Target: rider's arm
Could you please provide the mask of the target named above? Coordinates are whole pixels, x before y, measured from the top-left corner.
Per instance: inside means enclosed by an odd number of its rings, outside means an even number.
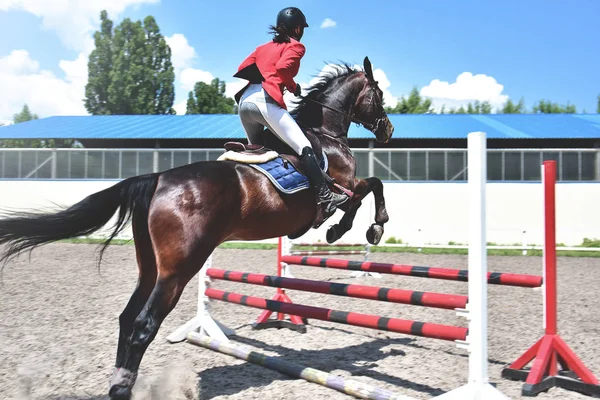
[[[285,50],[276,65],[276,70],[286,88],[293,94],[296,90],[296,84],[293,78],[295,77],[298,72],[300,65],[300,61],[305,53],[305,47],[302,43],[293,41]]]

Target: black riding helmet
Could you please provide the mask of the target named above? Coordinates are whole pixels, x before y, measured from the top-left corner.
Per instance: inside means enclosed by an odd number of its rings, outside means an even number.
[[[309,27],[306,21],[306,17],[301,10],[295,7],[288,7],[283,9],[278,13],[276,25],[278,26],[282,26],[289,32],[293,32],[294,29],[299,26],[305,27]]]

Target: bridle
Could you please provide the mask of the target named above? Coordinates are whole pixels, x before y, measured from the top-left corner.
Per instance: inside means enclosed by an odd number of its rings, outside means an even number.
[[[306,100],[322,106],[334,112],[344,116],[350,119],[350,121],[358,125],[362,125],[371,132],[376,133],[382,126],[387,118],[387,114],[383,110],[383,116],[376,119],[374,123],[370,123],[356,117],[353,109],[351,114],[348,114],[335,108],[318,101],[317,100],[302,96],[302,98]],[[370,107],[373,102],[376,91],[376,86],[379,82],[370,80],[369,85],[371,88],[371,94],[368,105]],[[327,135],[332,137],[337,138],[340,136]]]

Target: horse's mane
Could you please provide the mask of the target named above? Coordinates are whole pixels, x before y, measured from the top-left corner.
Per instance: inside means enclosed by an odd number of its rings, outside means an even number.
[[[330,89],[335,80],[353,75],[362,71],[362,70],[354,67],[347,63],[343,63],[341,64],[327,64],[333,70],[322,72],[318,75],[318,81],[308,88],[308,92],[302,99],[293,101],[297,106],[290,112],[296,120],[301,120],[305,116],[310,116],[311,112],[317,105],[308,99],[311,99],[323,102],[325,92]]]

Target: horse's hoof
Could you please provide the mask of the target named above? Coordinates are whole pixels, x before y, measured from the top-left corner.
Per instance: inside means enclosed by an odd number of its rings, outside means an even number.
[[[110,388],[109,393],[109,399],[112,400],[129,400],[131,399],[132,391],[130,387],[127,387],[114,385]]]
[[[133,372],[124,368],[118,368],[113,374],[111,381],[111,386],[109,392],[109,398],[112,400],[127,400],[131,399],[132,393],[132,389],[134,385],[137,378],[137,372]]]
[[[384,232],[383,226],[375,224],[372,224],[370,228],[367,231],[366,236],[367,240],[370,244],[375,245],[379,244],[380,241]]]
[[[326,235],[326,240],[329,244],[333,243],[338,240],[341,236],[338,229],[339,226],[337,224],[332,226],[327,230]]]

